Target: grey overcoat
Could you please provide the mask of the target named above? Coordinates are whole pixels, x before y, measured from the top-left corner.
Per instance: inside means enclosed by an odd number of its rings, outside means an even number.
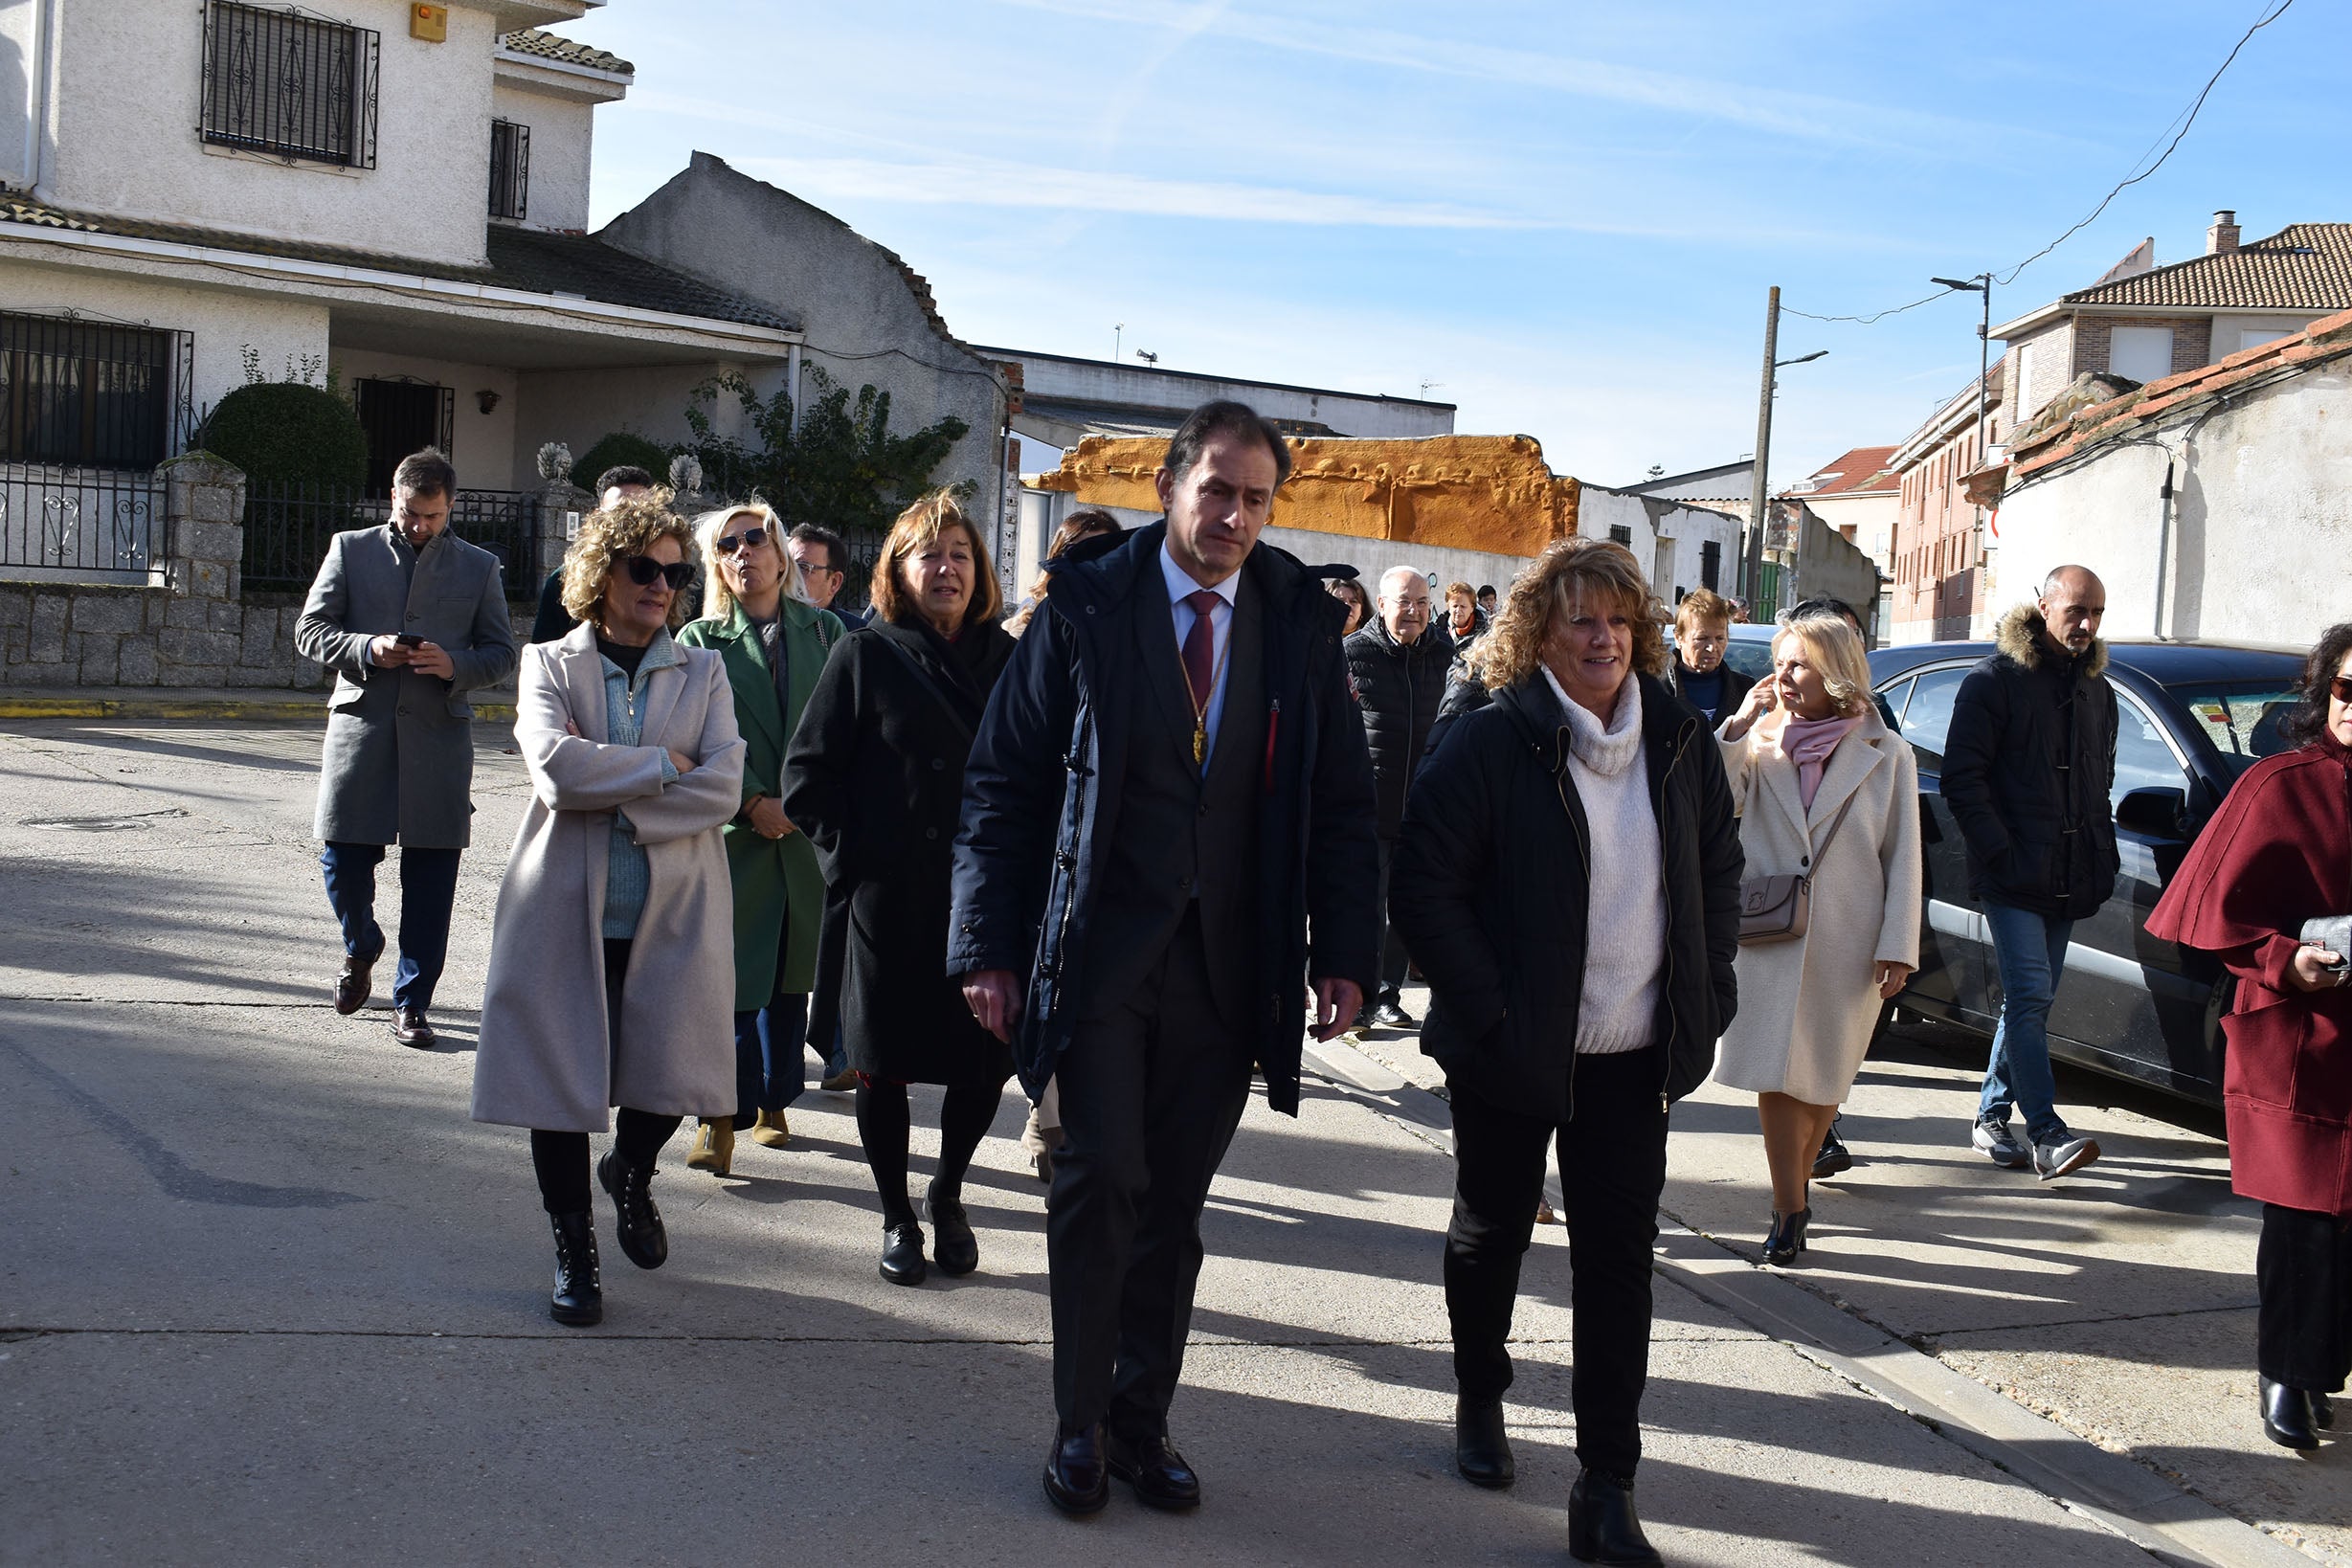
[[[581,625],[559,641],[524,650],[514,733],[534,785],[498,897],[474,1077],[473,1119],[551,1131],[604,1131],[612,1105],[663,1114],[730,1116],[736,1109],[732,883],[719,829],[740,810],[745,744],[738,734],[731,685],[718,653],[681,647],[685,661],[646,677],[641,746],[606,745],[605,679],[592,626]],[[601,925],[615,812],[624,813],[648,855],[648,882],[618,1019],[608,1019]],[[665,747],[697,759],[697,767],[664,785],[661,761]]]
[[[488,551],[443,532],[415,553],[389,524],[334,536],[310,591],[295,633],[298,652],[335,672],[314,828],[316,837],[330,841],[463,849],[470,843],[472,752],[470,691],[502,681],[515,666],[515,649],[499,563]],[[455,673],[452,680],[370,664],[367,648],[375,635],[412,633],[449,651]]]

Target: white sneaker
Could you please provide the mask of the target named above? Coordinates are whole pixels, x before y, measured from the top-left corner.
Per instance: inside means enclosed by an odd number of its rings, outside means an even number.
[[[2035,1145],[2032,1152],[2033,1166],[2040,1179],[2047,1180],[2072,1173],[2096,1161],[2101,1153],[2095,1140],[2077,1135],[2062,1128],[2055,1135]]]
[[[1986,1154],[1995,1164],[2010,1169],[2024,1168],[2031,1162],[2032,1156],[2026,1146],[2018,1140],[2005,1118],[1998,1122],[1980,1120],[1972,1124],[1970,1143],[1976,1150]]]

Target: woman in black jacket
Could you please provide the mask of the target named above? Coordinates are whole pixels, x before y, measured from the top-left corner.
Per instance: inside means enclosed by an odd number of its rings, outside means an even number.
[[[1629,550],[1579,537],[1556,544],[1513,583],[1503,614],[1473,658],[1491,703],[1456,717],[1409,795],[1389,912],[1433,988],[1422,1048],[1445,1068],[1454,1120],[1458,1187],[1445,1251],[1445,1282],[1455,1350],[1458,1468],[1473,1483],[1501,1488],[1513,1478],[1501,1404],[1513,1374],[1506,1348],[1520,1269],[1540,1198],[1548,1147],[1557,1143],[1571,1243],[1575,1409],[1581,1473],[1570,1496],[1570,1553],[1583,1561],[1655,1562],[1632,1505],[1651,1310],[1650,1256],[1666,1166],[1668,1106],[1707,1077],[1715,1039],[1733,1016],[1742,854],[1722,763],[1703,719],[1664,685],[1663,616]]]
[[[1015,645],[997,622],[1000,599],[978,531],[944,491],[910,505],[889,533],[873,574],[873,621],[845,638],[820,676],[785,759],[783,809],[820,853],[830,896],[848,907],[844,961],[838,974],[820,975],[809,1039],[827,1049],[839,1016],[850,1064],[860,1077],[855,1105],[862,1141],[883,1202],[885,1241],[879,1270],[892,1284],[917,1285],[926,1277],[925,1238],[908,1196],[909,1084],[943,1085],[942,1151],[927,1202],[935,1235],[932,1260],[948,1275],[969,1274],[978,1264],[977,1243],[960,1201],[962,1177],[996,1114],[1011,1064],[1008,1048],[977,1025],[945,965],[952,844],[961,805],[964,768],[987,700]]]

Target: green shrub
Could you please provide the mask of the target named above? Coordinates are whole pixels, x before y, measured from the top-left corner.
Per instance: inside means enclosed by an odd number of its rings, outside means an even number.
[[[346,401],[322,388],[290,382],[257,382],[231,391],[215,406],[198,436],[198,444],[242,469],[252,484],[306,483],[359,488],[367,476],[367,438],[355,413]]]
[[[604,471],[616,466],[639,466],[652,476],[656,484],[666,484],[671,453],[644,437],[625,431],[607,434],[575,459],[571,482],[585,490],[594,485]]]

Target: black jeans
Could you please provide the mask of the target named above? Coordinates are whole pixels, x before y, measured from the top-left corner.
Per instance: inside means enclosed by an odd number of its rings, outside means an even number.
[[[1180,1373],[1202,1257],[1199,1223],[1205,1198],[1248,1101],[1253,1057],[1247,1033],[1223,1021],[1213,1000],[1198,907],[1186,914],[1152,972],[1124,1003],[1079,1021],[1056,1069],[1064,1137],[1047,1207],[1056,1402],[1064,1425],[1078,1429],[1108,1420],[1122,1436],[1139,1440],[1161,1434]]]
[[[1459,1392],[1472,1398],[1499,1398],[1513,1380],[1507,1346],[1524,1252],[1530,1243],[1549,1150],[1557,1141],[1570,1246],[1573,1360],[1572,1392],[1579,1458],[1585,1467],[1625,1479],[1633,1476],[1641,1454],[1639,1406],[1646,1381],[1652,1308],[1651,1255],[1666,1168],[1667,1126],[1660,1050],[1654,1046],[1628,1053],[1580,1056],[1574,1063],[1572,1116],[1563,1126],[1500,1107],[1466,1090],[1452,1095],[1458,1185],[1443,1260]]]
[[[2259,1373],[2273,1381],[2309,1392],[2336,1394],[2352,1375],[2352,1226],[2337,1216],[2265,1203],[2256,1264],[2259,1299],[2257,1351]]]
[[[1388,906],[1391,871],[1399,840],[1383,838],[1378,840],[1378,907],[1382,936],[1378,994],[1368,1001],[1375,1006],[1381,1001],[1397,1001],[1408,971],[1408,956],[1400,937],[1389,920]]]

